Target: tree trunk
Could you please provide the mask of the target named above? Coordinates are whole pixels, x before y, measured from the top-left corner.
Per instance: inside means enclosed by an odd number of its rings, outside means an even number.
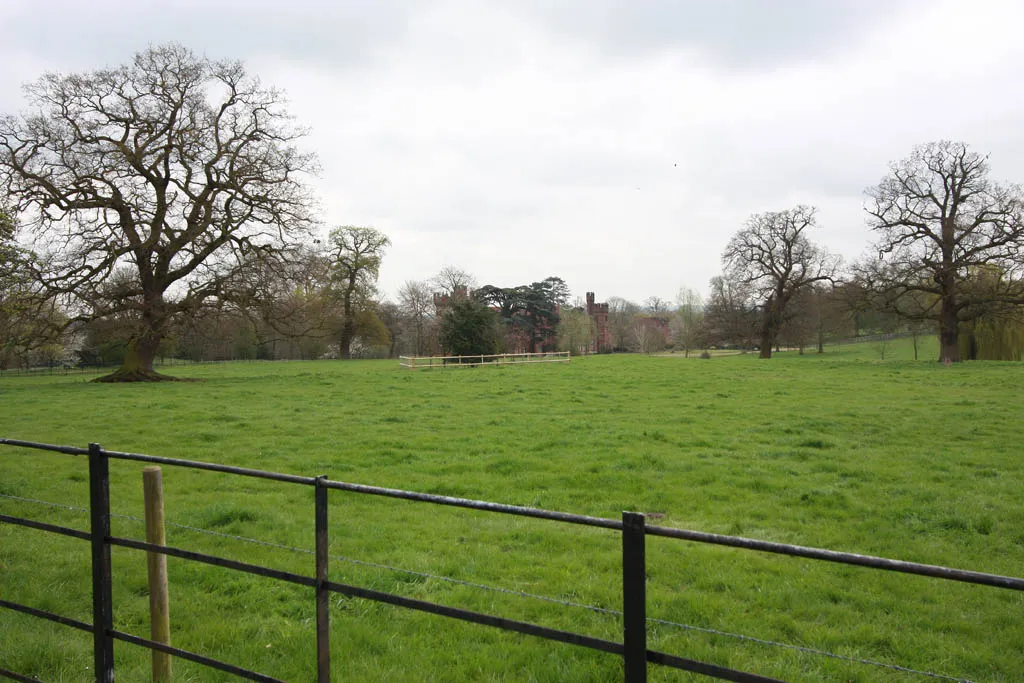
[[[763,359],[767,359],[771,358],[772,348],[774,341],[774,313],[769,303],[765,309],[762,323],[760,349],[759,357]]]
[[[956,275],[953,265],[953,251],[955,243],[955,227],[953,216],[943,217],[941,228],[942,265],[937,278],[941,294],[941,307],[939,321],[940,353],[940,362],[947,363],[961,361],[958,344],[959,321],[956,292],[957,284]]]
[[[339,357],[344,360],[351,359],[351,354],[350,347],[355,335],[355,322],[347,315],[344,324],[343,322],[339,343]]]
[[[162,291],[150,291],[145,294],[141,311],[140,330],[128,341],[128,348],[121,367],[113,373],[98,378],[93,381],[106,383],[123,382],[149,382],[174,380],[175,378],[160,374],[154,371],[154,362],[162,339],[169,315],[164,302]]]
[[[111,374],[100,377],[93,381],[104,383],[172,381],[176,378],[154,372],[154,363],[162,336],[159,332],[148,330],[131,339],[128,344],[128,348],[120,368]]]
[[[159,347],[159,338],[154,335],[144,335],[136,340],[132,344],[122,367],[124,369],[129,369],[129,359],[132,364],[131,371],[150,373],[154,372],[154,364],[157,351]]]
[[[353,300],[357,289],[359,272],[354,269],[348,276],[347,283],[342,295],[342,306],[343,320],[339,342],[339,358],[345,360],[351,359],[351,344],[355,336],[356,328],[356,323],[354,318],[356,305]]]
[[[961,360],[958,343],[959,322],[955,299],[953,295],[943,296],[939,322],[940,330],[940,362],[957,362]]]
[[[771,358],[772,352],[772,329],[770,323],[766,322],[762,327],[760,351],[759,357],[766,359]]]

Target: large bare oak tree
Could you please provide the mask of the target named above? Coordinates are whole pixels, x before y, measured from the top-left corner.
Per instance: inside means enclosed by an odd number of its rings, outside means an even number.
[[[875,246],[879,258],[865,265],[863,275],[897,313],[912,320],[929,319],[938,322],[941,361],[959,362],[958,338],[961,324],[986,313],[994,306],[1024,306],[1024,196],[1019,186],[995,183],[990,179],[987,157],[972,151],[965,143],[942,141],[916,147],[908,158],[890,165],[890,173],[876,186],[868,189],[867,209],[870,227],[880,236]],[[983,279],[990,287],[970,286]]]
[[[167,44],[142,51],[127,65],[74,75],[49,74],[27,86],[28,112],[0,118],[0,177],[37,242],[41,260],[40,280],[50,294],[63,300],[74,322],[119,316],[133,321],[123,366],[107,380],[160,380],[152,361],[172,319],[221,294],[237,270],[253,259],[271,258],[288,243],[304,237],[311,224],[311,198],[302,177],[316,168],[315,158],[295,147],[304,132],[293,125],[281,93],[247,74],[242,63],[201,58],[178,44]]]
[[[801,290],[818,282],[834,280],[839,267],[839,259],[811,242],[804,232],[816,226],[816,208],[801,205],[794,208],[776,212],[767,212],[751,216],[746,225],[730,240],[722,257],[728,280],[743,286],[750,287],[761,309],[760,342],[760,358],[769,358],[781,328],[786,321],[790,303]]]

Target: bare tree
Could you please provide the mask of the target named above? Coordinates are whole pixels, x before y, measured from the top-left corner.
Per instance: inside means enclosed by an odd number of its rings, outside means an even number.
[[[29,275],[38,267],[34,254],[19,246],[15,238],[16,230],[13,214],[5,211],[0,205],[0,370],[15,363],[26,364],[41,350],[58,348],[65,317],[55,306],[53,301],[45,297]]]
[[[409,321],[409,328],[413,335],[413,355],[421,355],[432,348],[433,311],[434,311],[433,301],[428,283],[416,281],[406,281],[399,291],[399,304],[402,315]]]
[[[221,298],[213,302],[216,307],[231,309],[248,319],[256,331],[261,346],[286,349],[298,345],[304,358],[319,349],[313,357],[323,354],[327,337],[335,333],[340,326],[340,307],[331,295],[332,281],[331,263],[317,240],[317,244],[283,251],[274,259],[252,260],[239,270]]]
[[[961,360],[958,341],[961,323],[973,320],[990,305],[1024,306],[1024,195],[1018,185],[1001,185],[990,180],[988,160],[961,142],[939,141],[916,147],[908,158],[890,165],[890,173],[867,192],[869,225],[880,236],[875,246],[879,258],[861,268],[865,276],[899,314],[914,320],[930,319],[938,322],[941,361],[952,362]],[[972,289],[963,284],[988,265],[997,268],[1001,275],[995,287]],[[915,292],[931,297],[926,310],[914,310],[922,302]]]
[[[833,286],[823,283],[813,286],[816,315],[817,349],[818,354],[824,353],[824,346],[827,341],[837,341],[857,335],[855,312],[850,308],[847,287],[844,283],[839,283]]]
[[[468,293],[477,287],[477,281],[475,277],[467,271],[457,267],[448,265],[441,268],[441,270],[431,279],[430,283],[443,295],[451,297],[455,296],[459,291],[464,290]]]
[[[653,343],[651,330],[639,318],[635,318],[631,325],[630,330],[632,345],[639,353],[650,353]]]
[[[704,308],[703,335],[707,343],[722,346],[734,345],[743,348],[752,348],[755,343],[757,320],[757,310],[752,298],[751,288],[747,285],[735,282],[726,276],[721,275],[710,279],[710,295]]]
[[[14,242],[15,227],[13,217],[0,204],[0,277],[8,277],[13,275],[16,270],[15,265],[19,259],[21,251]]]
[[[596,326],[591,316],[587,314],[583,307],[575,307],[562,309],[557,326],[557,338],[559,350],[568,351],[575,355],[589,353],[596,331]]]
[[[14,294],[20,291],[27,283],[26,273],[28,269],[29,254],[15,242],[15,227],[13,218],[0,207],[0,311],[7,311],[13,308],[15,300]]]
[[[622,350],[633,346],[634,336],[632,332],[633,320],[636,315],[641,312],[641,307],[634,302],[620,297],[610,297],[607,302],[609,307],[608,323],[613,349]]]
[[[787,348],[797,348],[800,355],[804,354],[805,347],[811,343],[820,327],[820,313],[816,289],[814,285],[802,288],[791,299],[785,319],[778,332],[778,337]]]
[[[669,310],[669,302],[662,298],[656,295],[653,295],[644,300],[644,308],[647,312],[655,314],[664,313]]]
[[[377,310],[377,316],[387,332],[388,344],[388,358],[394,358],[396,355],[396,350],[401,333],[404,321],[400,306],[396,303],[389,301],[383,301],[378,303]]]
[[[815,207],[799,206],[792,209],[752,215],[745,227],[732,238],[722,256],[723,263],[730,279],[751,287],[761,308],[760,358],[770,358],[772,346],[777,342],[778,333],[785,321],[789,303],[800,290],[817,282],[834,280],[839,267],[839,260],[808,240],[804,233],[809,228],[816,227]]]
[[[677,294],[676,301],[677,307],[672,322],[673,335],[677,346],[681,346],[687,358],[690,351],[702,343],[704,328],[703,320],[704,314],[703,300],[699,292],[690,288],[682,287]]]
[[[664,334],[659,330],[658,319],[641,315],[634,317],[630,330],[632,338],[632,348],[639,352],[649,354],[657,350],[664,350],[667,341]]]
[[[304,132],[291,124],[281,93],[248,76],[241,62],[202,59],[179,44],[147,48],[125,66],[72,75],[49,74],[27,87],[30,109],[25,115],[0,117],[0,177],[36,237],[43,265],[38,278],[51,295],[63,299],[76,322],[120,315],[133,321],[122,368],[106,378],[108,382],[165,379],[153,371],[154,358],[172,319],[219,295],[236,270],[249,260],[272,258],[286,242],[305,237],[311,222],[311,196],[299,177],[316,169],[315,156],[300,152],[294,145]],[[115,284],[114,273],[131,274]]]
[[[875,337],[874,348],[876,353],[881,361],[885,360],[887,354],[893,346],[893,342],[897,336],[902,322],[898,315],[890,311],[886,311],[877,318],[879,326]],[[916,353],[916,340],[915,342],[915,355]]]
[[[341,329],[339,339],[339,356],[343,359],[351,359],[351,344],[357,333],[360,320],[367,319],[365,312],[371,309],[381,262],[386,248],[391,244],[389,238],[371,227],[343,226],[331,231],[328,241],[327,254],[332,270],[333,292],[341,307]]]

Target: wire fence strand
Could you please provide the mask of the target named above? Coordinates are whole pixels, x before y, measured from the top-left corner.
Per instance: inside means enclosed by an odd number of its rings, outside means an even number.
[[[704,627],[651,617],[646,617],[647,622],[694,632],[739,640],[847,662],[957,683],[975,683],[968,679],[941,674],[868,659],[838,654],[819,649],[775,641]],[[621,619],[623,615],[622,611],[485,584],[336,555],[330,555],[332,560],[365,567],[396,572],[463,586],[571,607]],[[165,520],[165,525],[197,533],[308,555],[316,555],[313,550],[173,522]],[[13,500],[73,511],[88,513],[90,508],[80,507],[0,493],[0,497]],[[111,513],[111,517],[145,524],[145,520],[136,516]]]

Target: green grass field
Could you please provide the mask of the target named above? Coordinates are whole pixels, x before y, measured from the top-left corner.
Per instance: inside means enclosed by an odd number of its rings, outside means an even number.
[[[888,345],[885,363],[875,343],[829,347],[825,355],[785,353],[765,362],[747,354],[702,360],[675,356],[600,356],[561,364],[413,372],[392,361],[240,363],[173,368],[203,382],[97,386],[85,375],[0,378],[0,436],[195,459],[616,518],[626,509],[660,514],[657,524],[842,550],[1017,576],[1024,575],[1024,364],[990,362],[941,367],[931,339],[916,363],[906,340]],[[1024,681],[1024,594],[1020,593],[656,538],[648,539],[649,617],[980,681]],[[619,537],[613,532],[422,504],[331,492],[331,555],[610,609],[621,608]],[[621,678],[621,661],[613,656],[334,595],[332,602],[332,656],[337,681],[611,681]],[[314,680],[314,605],[311,590],[169,558],[173,644],[292,681]],[[305,549],[313,548],[312,489],[219,474],[164,468],[168,521]],[[87,546],[84,542],[0,524],[0,597],[91,621]],[[618,640],[621,626],[615,616],[338,559],[330,568],[337,580]],[[916,675],[659,623],[650,625],[649,647],[794,681],[920,681]],[[14,500],[13,496],[87,507],[87,464],[84,459],[4,447],[0,449],[0,512],[87,529],[87,514]],[[89,681],[91,636],[0,609],[0,665],[48,681]],[[312,575],[312,556],[171,526],[167,543]],[[137,551],[113,548],[115,626],[148,636],[145,558]],[[113,513],[141,518],[141,463],[111,462]],[[116,644],[118,680],[146,681],[149,652]],[[176,660],[177,681],[234,680]],[[141,538],[142,524],[117,516],[114,534]],[[652,666],[651,681],[708,680]]]

